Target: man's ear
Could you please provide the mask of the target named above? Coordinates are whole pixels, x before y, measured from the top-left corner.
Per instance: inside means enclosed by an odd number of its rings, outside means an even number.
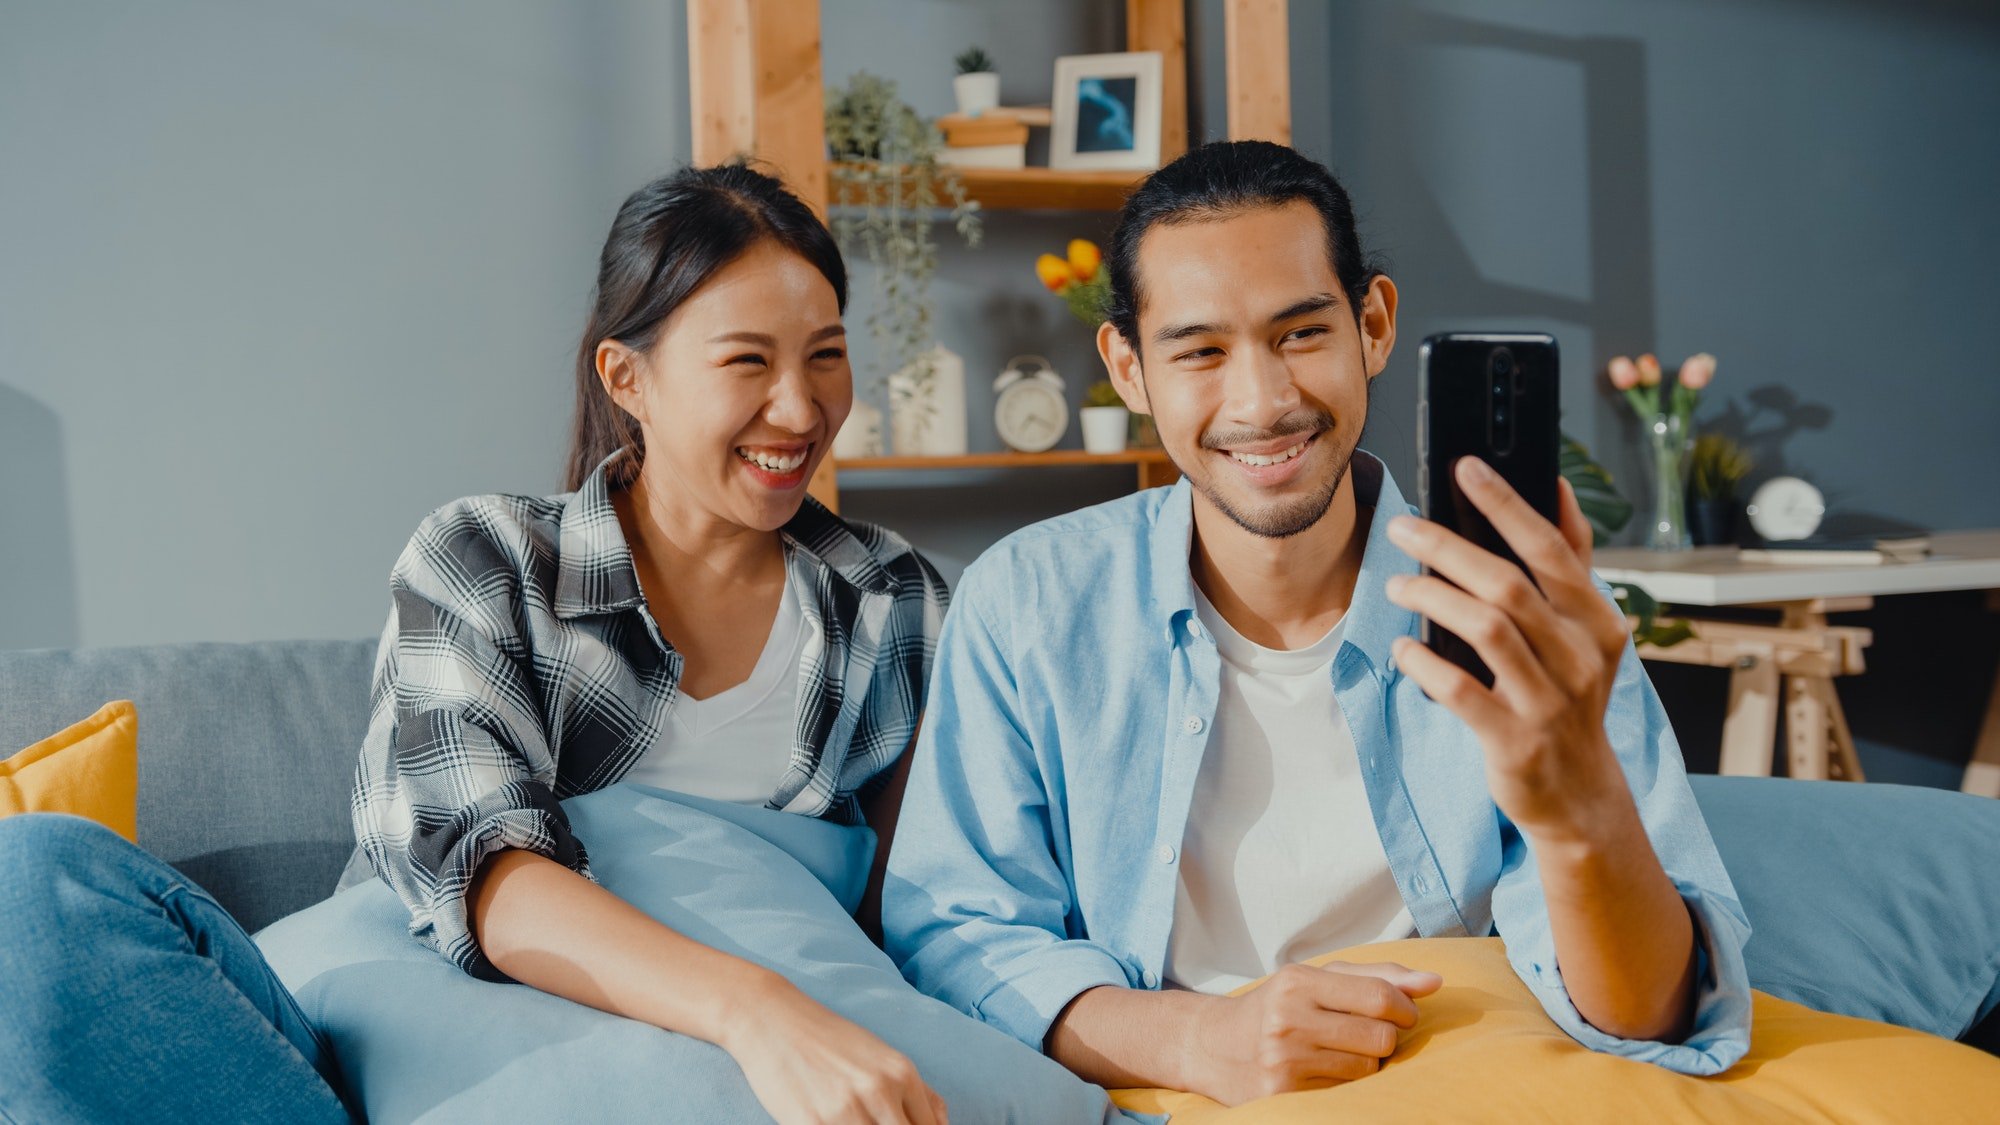
[[[1100,325],[1097,336],[1098,350],[1112,383],[1129,410],[1136,414],[1151,415],[1151,411],[1145,383],[1142,376],[1138,352],[1108,320]]]
[[[647,421],[645,399],[640,391],[641,373],[638,353],[628,346],[612,339],[599,342],[595,355],[595,368],[604,390],[616,405],[642,423]]]
[[[1398,293],[1393,281],[1385,275],[1378,275],[1371,280],[1358,323],[1361,335],[1367,375],[1371,380],[1385,369],[1395,342]]]

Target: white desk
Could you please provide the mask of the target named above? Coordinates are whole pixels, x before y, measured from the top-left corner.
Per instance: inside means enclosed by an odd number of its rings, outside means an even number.
[[[1732,675],[1721,762],[1723,773],[1771,774],[1781,677],[1785,700],[1792,777],[1862,777],[1832,678],[1863,671],[1863,651],[1873,638],[1867,629],[1830,625],[1827,615],[1869,608],[1879,595],[1987,589],[1990,607],[2000,611],[2000,530],[1932,534],[1932,555],[1920,561],[1871,565],[1775,564],[1742,561],[1733,548],[1702,548],[1680,552],[1658,552],[1637,548],[1606,549],[1595,554],[1596,569],[1606,581],[1631,583],[1675,607],[1756,606],[1780,610],[1778,625],[1690,620],[1696,638],[1667,649],[1642,648],[1644,658],[1731,668]],[[1996,676],[1979,737],[1962,789],[2000,798],[2000,674]]]

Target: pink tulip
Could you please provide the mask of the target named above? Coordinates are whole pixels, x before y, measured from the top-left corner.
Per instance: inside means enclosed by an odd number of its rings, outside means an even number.
[[[1651,352],[1638,357],[1636,364],[1640,378],[1639,381],[1642,386],[1652,387],[1660,384],[1662,377],[1661,367],[1657,358]]]
[[[1715,357],[1707,353],[1700,353],[1690,357],[1683,363],[1678,376],[1680,384],[1692,390],[1702,390],[1713,380],[1716,368]]]
[[[1621,391],[1631,390],[1638,385],[1640,378],[1638,369],[1630,358],[1623,356],[1617,356],[1610,361],[1608,373],[1613,387]]]

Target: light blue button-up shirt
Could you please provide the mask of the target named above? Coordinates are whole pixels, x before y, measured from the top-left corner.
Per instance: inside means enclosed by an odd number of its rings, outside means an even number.
[[[913,984],[1041,1049],[1050,1024],[1074,996],[1094,986],[1159,987],[1173,919],[1181,841],[1217,705],[1221,658],[1196,615],[1191,572],[1192,496],[1186,481],[1043,522],[1013,534],[968,568],[946,622],[882,897],[887,946]],[[1419,570],[1385,535],[1390,518],[1412,511],[1379,461],[1358,451],[1351,465],[1359,503],[1375,507],[1359,575],[1331,672],[1337,700],[1351,729],[1376,829],[1420,936],[1502,936],[1514,968],[1558,1025],[1584,1046],[1699,1075],[1723,1072],[1748,1050],[1751,996],[1742,950],[1750,928],[1687,784],[1679,748],[1662,707],[1629,643],[1607,708],[1606,727],[1657,855],[1697,921],[1699,991],[1693,1032],[1680,1044],[1626,1040],[1603,1033],[1580,1017],[1563,984],[1532,849],[1490,799],[1482,750],[1470,729],[1397,670],[1389,655],[1393,638],[1417,633],[1419,618],[1385,599],[1386,578]]]

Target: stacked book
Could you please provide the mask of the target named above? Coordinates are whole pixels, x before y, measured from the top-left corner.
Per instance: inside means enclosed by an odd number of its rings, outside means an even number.
[[[1930,538],[1924,534],[1890,538],[1838,539],[1819,537],[1802,540],[1773,542],[1760,547],[1742,549],[1740,555],[1741,561],[1774,564],[1870,565],[1888,562],[1907,562],[1920,561],[1930,556]]]
[[[952,114],[938,120],[946,143],[938,157],[940,163],[967,168],[1017,169],[1026,167],[1026,150],[1030,125],[1048,124],[1049,110],[996,108],[975,116]]]

